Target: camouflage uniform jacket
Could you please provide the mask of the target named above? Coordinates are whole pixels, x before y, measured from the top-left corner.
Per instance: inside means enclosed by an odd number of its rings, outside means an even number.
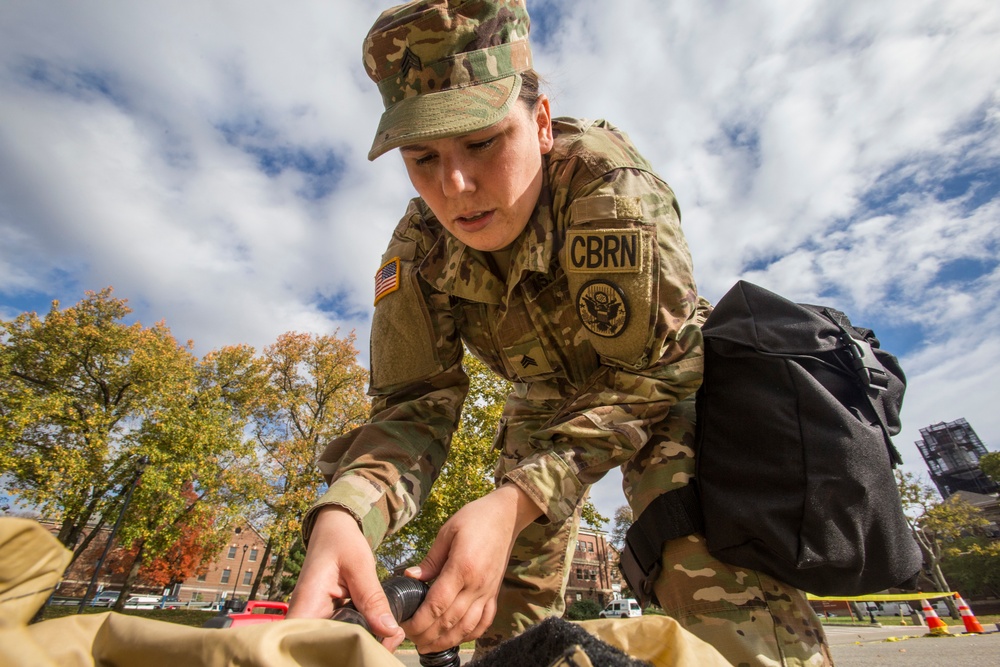
[[[608,470],[627,461],[649,439],[649,427],[665,417],[671,406],[697,390],[702,378],[702,342],[700,328],[707,305],[698,297],[674,195],[622,133],[608,123],[563,118],[554,120],[555,148],[545,157],[543,189],[531,218],[513,246],[506,278],[487,254],[471,249],[447,233],[421,199],[413,199],[393,235],[376,278],[376,305],[371,334],[371,417],[365,425],[329,443],[319,465],[332,486],[314,508],[333,503],[352,511],[373,547],[415,515],[444,462],[469,384],[461,366],[463,343],[492,370],[515,384],[511,402],[528,402],[545,416],[500,482],[518,484],[545,513],[539,520],[561,521],[571,515],[588,487]],[[504,425],[501,421],[498,446],[502,446]]]

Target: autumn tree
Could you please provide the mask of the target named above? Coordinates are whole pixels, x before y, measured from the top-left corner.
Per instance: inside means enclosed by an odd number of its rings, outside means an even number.
[[[124,300],[114,298],[110,288],[98,293],[89,293],[83,301],[62,311],[56,301],[45,318],[27,312],[8,322],[0,322],[3,345],[0,351],[2,421],[0,425],[0,462],[13,478],[12,487],[28,503],[37,506],[44,516],[62,517],[58,540],[82,552],[81,537],[88,522],[96,522],[99,527],[118,510],[119,496],[114,491],[132,482],[142,447],[137,427],[146,415],[155,412],[166,388],[160,367],[190,354],[176,346],[165,327],[158,325],[148,329],[137,323],[128,325],[121,322],[130,312]]]
[[[634,520],[631,508],[627,505],[623,505],[616,509],[612,520],[613,524],[610,536],[610,541],[617,551],[621,552],[624,547],[626,535]]]
[[[511,384],[498,376],[472,355],[467,352],[462,363],[469,378],[470,388],[459,425],[453,437],[448,457],[438,477],[418,515],[396,533],[386,539],[377,551],[378,561],[389,571],[416,560],[428,551],[442,524],[463,506],[485,495],[494,489],[494,472],[499,455],[493,444],[504,405],[511,390]],[[607,521],[588,499],[583,508],[583,523],[597,527]]]
[[[267,382],[263,400],[253,416],[253,431],[259,459],[259,474],[254,477],[260,488],[254,495],[262,499],[266,514],[268,540],[262,561],[267,564],[273,553],[276,557],[267,597],[277,597],[285,561],[300,530],[304,514],[317,498],[324,482],[318,467],[319,457],[332,437],[348,432],[364,421],[369,408],[369,402],[364,392],[368,374],[358,362],[354,334],[339,339],[336,335],[318,335],[290,332],[281,336],[264,351],[262,361]],[[262,567],[255,578],[252,596],[261,584],[263,573]]]
[[[948,554],[948,550],[955,547],[962,538],[989,524],[982,511],[956,496],[940,502],[935,491],[921,482],[912,474],[897,470],[896,475],[903,507],[912,532],[923,554],[925,574],[937,590],[950,591],[949,583],[942,568],[942,561]],[[958,613],[949,599],[947,603],[951,609],[953,617],[958,618]]]
[[[948,578],[964,596],[984,598],[1000,598],[1000,541],[990,538],[967,538],[964,544],[946,549],[946,557],[942,562],[942,569]]]
[[[179,525],[177,540],[158,555],[150,559],[142,565],[138,575],[138,580],[142,585],[164,588],[206,571],[207,565],[223,545],[226,534],[213,529],[213,518],[210,514],[200,513],[200,515],[190,516]],[[187,504],[192,505],[197,502],[197,496],[190,484],[184,494]],[[205,533],[211,534],[213,539],[206,539]]]
[[[119,532],[120,543],[136,552],[133,567],[119,602],[123,603],[128,589],[145,559],[158,557],[178,541],[183,525],[203,525],[223,497],[226,465],[242,447],[244,420],[233,404],[232,378],[221,374],[212,359],[225,356],[227,364],[246,364],[253,354],[238,348],[210,355],[201,365],[187,345],[179,345],[163,322],[150,327],[123,322],[131,312],[125,300],[115,298],[110,287],[62,311],[56,301],[44,319],[30,312],[0,324],[0,393],[0,463],[10,472],[10,487],[27,503],[38,507],[43,516],[60,520],[59,540],[79,555],[95,537],[121,513],[125,491],[135,482],[141,461],[148,461]],[[184,489],[193,491],[196,501],[184,496]]]
[[[211,353],[199,363],[191,357],[185,367],[163,371],[174,379],[169,396],[156,412],[146,415],[138,429],[138,436],[150,462],[137,489],[119,540],[137,554],[128,569],[119,602],[123,601],[146,563],[177,548],[187,530],[195,526],[201,529],[187,534],[196,541],[187,545],[208,552],[216,552],[228,536],[229,528],[238,520],[250,498],[244,496],[234,462],[247,458],[253,446],[245,438],[246,415],[254,402],[243,394],[252,391],[258,369],[250,347],[234,346]]]

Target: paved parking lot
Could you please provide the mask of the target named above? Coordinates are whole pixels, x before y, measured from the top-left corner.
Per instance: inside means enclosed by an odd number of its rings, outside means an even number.
[[[826,627],[836,667],[938,667],[959,666],[982,667],[1000,667],[1000,631],[980,635],[953,635],[938,637],[919,636],[919,630],[915,628],[834,628]]]

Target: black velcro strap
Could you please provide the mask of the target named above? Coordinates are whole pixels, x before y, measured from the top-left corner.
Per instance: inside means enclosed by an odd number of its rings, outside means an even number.
[[[695,479],[687,485],[658,496],[633,523],[626,534],[625,545],[620,560],[620,568],[627,583],[643,607],[650,602],[657,602],[652,586],[660,572],[660,564],[663,544],[667,541],[703,531],[702,514]]]

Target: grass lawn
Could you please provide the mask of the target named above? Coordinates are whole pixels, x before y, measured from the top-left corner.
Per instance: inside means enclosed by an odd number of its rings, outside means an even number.
[[[175,623],[195,627],[201,627],[205,621],[212,617],[216,612],[180,609],[172,610],[163,609],[143,610],[130,610],[121,611],[121,614]],[[78,606],[46,606],[42,617],[43,621],[77,614]],[[110,609],[105,608],[85,607],[83,614],[107,613]]]

